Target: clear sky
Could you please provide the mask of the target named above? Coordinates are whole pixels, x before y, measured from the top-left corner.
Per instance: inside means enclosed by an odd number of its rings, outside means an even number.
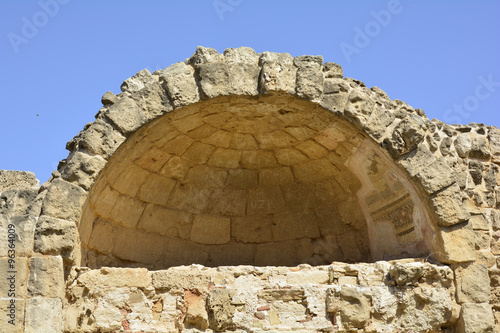
[[[248,46],[258,51],[288,52],[293,55],[322,55],[324,60],[341,64],[345,75],[365,82],[368,87],[377,85],[393,99],[401,99],[414,107],[423,109],[429,117],[452,123],[476,122],[500,126],[500,1],[445,1],[405,0],[377,1],[207,0],[203,1],[59,0],[0,0],[0,91],[2,102],[0,108],[0,169],[33,170],[42,182],[48,179],[60,160],[66,158],[65,144],[93,119],[100,107],[101,96],[108,90],[119,94],[121,82],[144,68],[154,71],[192,56],[197,45],[215,48],[221,53],[225,48]]]

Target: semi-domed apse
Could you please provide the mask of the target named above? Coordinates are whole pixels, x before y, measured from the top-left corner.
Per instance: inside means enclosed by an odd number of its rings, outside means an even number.
[[[223,96],[189,105],[166,114],[143,126],[126,140],[113,155],[91,189],[80,223],[85,264],[92,267],[109,266],[143,266],[151,268],[164,268],[178,265],[201,264],[207,266],[235,265],[278,266],[292,266],[303,263],[314,265],[328,264],[334,261],[365,262],[410,257],[426,257],[431,251],[433,228],[424,203],[409,178],[393,161],[389,155],[353,122],[313,103],[287,95],[273,97]]]

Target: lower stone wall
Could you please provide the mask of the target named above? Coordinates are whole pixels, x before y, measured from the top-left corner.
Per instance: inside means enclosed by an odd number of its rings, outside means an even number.
[[[481,304],[469,303],[457,304],[455,294],[460,295],[460,290],[456,290],[453,271],[448,267],[410,260],[401,260],[390,262],[378,262],[371,264],[352,264],[336,263],[326,266],[312,267],[306,264],[295,267],[261,267],[245,266],[210,268],[198,265],[176,267],[165,270],[149,271],[143,268],[103,268],[96,270],[85,268],[76,268],[71,272],[67,284],[67,299],[64,305],[64,332],[201,332],[224,331],[255,332],[274,331],[333,332],[456,332],[493,332],[494,323],[490,305],[486,302]],[[480,330],[467,330],[471,325]]]

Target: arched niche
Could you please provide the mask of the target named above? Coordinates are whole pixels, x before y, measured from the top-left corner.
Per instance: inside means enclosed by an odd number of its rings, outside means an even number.
[[[427,208],[406,173],[396,166],[392,158],[354,123],[313,103],[288,95],[268,97],[221,96],[179,108],[144,125],[127,139],[112,156],[91,189],[79,223],[82,249],[82,264],[91,267],[112,266],[145,267],[157,269],[180,265],[199,264],[207,266],[238,265],[277,266],[292,266],[303,263],[314,265],[328,264],[334,261],[359,262],[428,256],[432,252],[434,232]]]

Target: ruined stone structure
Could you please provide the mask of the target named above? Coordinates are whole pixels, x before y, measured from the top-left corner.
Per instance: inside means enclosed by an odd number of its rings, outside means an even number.
[[[360,81],[344,77],[340,65],[323,61],[321,56],[299,56],[265,52],[258,55],[250,48],[226,49],[222,55],[212,49],[199,47],[191,58],[155,72],[142,71],[123,82],[120,95],[105,93],[97,117],[67,144],[70,154],[42,187],[31,172],[0,171],[0,332],[201,332],[224,331],[253,332],[500,332],[500,129],[480,124],[450,125],[434,120],[400,100],[391,100],[379,87],[368,88]]]

